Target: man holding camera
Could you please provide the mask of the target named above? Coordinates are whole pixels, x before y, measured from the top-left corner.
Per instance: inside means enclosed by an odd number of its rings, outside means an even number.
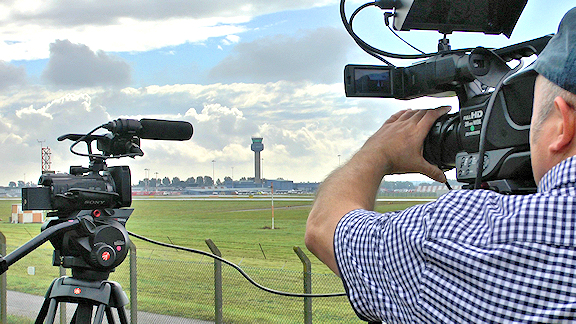
[[[392,115],[383,125],[346,164],[332,173],[321,185],[307,223],[306,246],[342,278],[349,298],[358,316],[364,320],[391,323],[437,323],[520,322],[525,323],[570,322],[576,319],[576,7],[565,15],[556,34],[532,66],[522,73],[538,73],[534,91],[534,102],[530,136],[531,155],[534,178],[538,184],[538,193],[524,196],[504,195],[485,190],[469,190],[453,191],[428,204],[415,206],[402,211],[381,214],[373,211],[377,192],[384,175],[416,172],[424,174],[437,181],[447,181],[442,171],[425,160],[422,154],[423,141],[436,119],[450,110],[446,107],[429,110],[405,110]]]

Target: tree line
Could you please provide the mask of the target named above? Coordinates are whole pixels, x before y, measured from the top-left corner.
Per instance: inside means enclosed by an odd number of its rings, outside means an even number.
[[[150,179],[146,178],[138,181],[138,184],[133,185],[136,187],[147,187],[151,188],[158,187],[202,187],[207,186],[222,185],[226,183],[231,183],[233,182],[232,178],[228,176],[224,177],[224,181],[217,179],[215,183],[211,176],[199,176],[195,177],[190,177],[185,180],[182,180],[178,177],[173,177],[171,180],[168,176],[161,179],[152,178]],[[36,187],[38,183],[32,182],[26,182],[19,180],[21,181],[10,181],[8,187],[13,188]],[[238,181],[246,181],[253,180],[253,178],[242,177]]]
[[[185,180],[182,180],[178,177],[173,177],[171,180],[168,176],[161,179],[152,178],[150,179],[146,178],[142,180],[139,180],[138,184],[133,186],[140,187],[147,187],[151,188],[163,186],[166,187],[201,187],[218,185],[223,185],[227,183],[232,183],[233,179],[228,176],[224,177],[224,181],[217,179],[215,183],[211,176],[199,176],[195,177],[190,177]],[[253,180],[253,178],[248,179],[245,177],[243,177],[238,180],[241,181],[246,181]]]

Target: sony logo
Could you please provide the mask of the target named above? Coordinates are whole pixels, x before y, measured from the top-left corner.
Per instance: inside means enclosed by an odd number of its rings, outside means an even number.
[[[86,205],[102,205],[106,203],[104,200],[85,200],[84,203]]]

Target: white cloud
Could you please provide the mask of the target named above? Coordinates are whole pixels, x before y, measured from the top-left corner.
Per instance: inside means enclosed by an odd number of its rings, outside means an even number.
[[[240,39],[240,37],[236,35],[228,35],[222,40],[222,44],[225,45],[230,45],[234,44],[239,43]]]
[[[200,42],[212,37],[224,36],[241,32],[246,29],[237,25],[248,21],[248,17],[235,17],[226,19],[210,18],[197,20],[181,18],[168,19],[163,21],[140,21],[129,18],[123,18],[111,24],[106,25],[62,26],[29,22],[7,22],[0,30],[0,39],[9,41],[0,42],[0,59],[5,61],[43,59],[49,56],[49,44],[58,39],[67,39],[72,42],[85,44],[94,50],[100,50],[108,52],[135,52],[144,51],[182,44]]]
[[[63,0],[56,2],[52,2],[24,0],[16,0],[7,8],[10,13],[8,17],[25,22],[36,21],[49,23],[60,26],[81,26],[113,23],[124,18],[128,18],[143,21],[154,21],[171,18],[185,18],[200,19],[214,17],[232,18],[240,16],[250,16],[270,13],[279,11],[309,8],[338,3],[334,0],[317,1],[303,0],[288,1],[276,0],[224,0],[220,1],[202,0],[191,1],[183,0],[151,0],[147,1],[137,0],[116,1],[112,0],[101,0],[97,2],[86,0]]]
[[[281,80],[295,81],[306,80],[321,83],[328,83],[339,82],[342,77],[342,68],[347,62],[348,54],[356,48],[355,44],[342,29],[326,27],[313,30],[303,30],[301,36],[295,37],[284,35],[277,35],[265,37],[248,43],[240,43],[235,46],[231,55],[223,60],[211,70],[209,76],[210,80],[217,82],[273,82]]]
[[[253,153],[250,149],[251,136],[258,134],[264,137],[265,149],[262,155],[265,160],[265,176],[278,177],[300,181],[319,181],[336,166],[334,162],[337,155],[349,156],[378,125],[363,109],[341,112],[339,116],[333,116],[331,112],[348,109],[350,104],[334,86],[305,83],[278,82],[267,84],[234,84],[154,86],[139,89],[126,88],[121,91],[100,88],[87,91],[53,92],[32,88],[27,92],[23,90],[7,107],[20,107],[2,115],[0,130],[3,152],[15,158],[5,163],[4,168],[14,172],[0,173],[0,184],[21,179],[18,175],[39,176],[39,140],[44,140],[52,148],[54,170],[67,171],[69,165],[86,165],[88,161],[70,154],[68,147],[70,143],[55,142],[56,137],[66,133],[85,133],[99,125],[116,118],[153,118],[190,121],[194,127],[194,135],[190,141],[177,142],[142,140],[145,157],[129,160],[111,161],[115,164],[129,164],[133,171],[134,179],[142,179],[145,167],[164,176],[185,178],[192,176],[212,174],[211,160],[216,160],[217,177],[222,178],[230,173],[233,166],[235,178],[253,176]],[[382,109],[375,114],[391,114]],[[355,129],[358,123],[362,124],[362,129]]]
[[[264,138],[264,176],[270,178],[280,177],[297,181],[320,181],[338,165],[338,160],[344,163],[391,114],[402,108],[425,108],[438,106],[442,103],[429,98],[406,101],[378,99],[355,99],[345,98],[340,84],[321,85],[304,82],[280,82],[264,84],[232,84],[153,86],[142,88],[127,88],[120,90],[97,88],[85,90],[51,92],[37,87],[22,90],[13,96],[0,96],[0,143],[5,158],[0,176],[0,185],[7,185],[9,181],[21,180],[24,173],[29,181],[40,176],[40,152],[37,140],[44,140],[52,149],[53,170],[67,172],[70,165],[87,165],[88,159],[71,155],[69,148],[70,142],[57,142],[56,137],[68,133],[85,133],[106,122],[118,118],[152,118],[190,121],[194,127],[194,135],[188,142],[143,140],[141,146],[146,155],[139,158],[110,161],[110,165],[130,165],[134,181],[144,178],[144,169],[148,168],[161,176],[186,178],[193,176],[212,174],[212,160],[216,160],[215,167],[216,178],[229,177],[234,166],[234,178],[254,176],[253,153],[250,149],[251,137],[258,134]]]
[[[145,2],[140,0],[118,1],[105,0],[101,1],[69,0],[49,2],[43,1],[14,0],[9,4],[0,5],[0,25],[0,40],[0,61],[43,59],[48,57],[48,45],[58,39],[67,39],[75,43],[82,43],[95,50],[115,52],[146,51],[179,44],[201,42],[211,37],[223,37],[231,35],[227,41],[233,43],[238,40],[233,36],[246,30],[241,25],[256,16],[282,11],[315,7],[337,2],[333,0],[318,2],[305,0],[295,1],[233,0],[217,1],[156,0]]]
[[[103,108],[93,104],[89,93],[70,93],[54,100],[50,100],[44,105],[37,108],[32,105],[23,107],[13,112],[2,115],[0,126],[0,142],[4,156],[3,164],[4,168],[0,173],[0,185],[7,185],[9,181],[23,180],[23,174],[27,175],[26,181],[36,181],[40,174],[40,145],[37,141],[43,141],[44,145],[52,148],[52,158],[54,169],[61,171],[68,171],[68,165],[77,165],[88,162],[75,157],[68,152],[69,143],[55,141],[57,137],[66,133],[77,133],[86,132],[88,127],[92,128],[109,120],[110,117]]]
[[[20,86],[26,83],[26,72],[24,67],[18,67],[14,65],[1,61],[0,62],[0,91],[7,90],[16,86]]]

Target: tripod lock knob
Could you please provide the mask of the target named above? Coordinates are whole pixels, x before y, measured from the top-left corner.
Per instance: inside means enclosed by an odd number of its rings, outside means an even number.
[[[100,242],[94,244],[94,247],[91,252],[91,260],[95,266],[104,267],[102,268],[107,268],[113,265],[116,260],[116,251],[109,245],[105,243]]]

